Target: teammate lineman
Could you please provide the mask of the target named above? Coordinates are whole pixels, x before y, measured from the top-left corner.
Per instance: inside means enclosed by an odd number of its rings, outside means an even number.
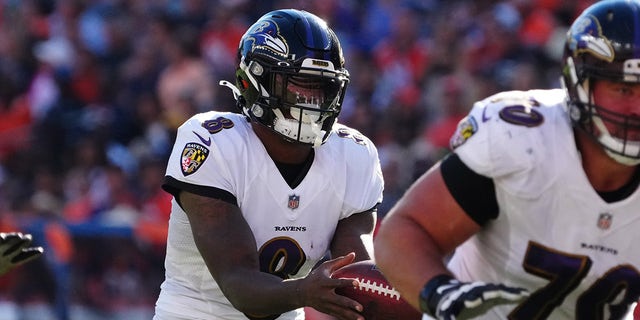
[[[421,177],[383,220],[375,241],[375,258],[382,271],[408,301],[428,315],[440,319],[544,319],[621,319],[640,295],[640,190],[640,38],[640,1],[607,0],[595,3],[579,16],[568,31],[562,67],[563,89],[503,92],[476,103],[451,140],[453,152]]]

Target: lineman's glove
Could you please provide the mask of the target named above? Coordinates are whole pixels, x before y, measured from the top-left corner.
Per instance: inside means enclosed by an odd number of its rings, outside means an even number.
[[[43,253],[43,247],[29,247],[33,237],[29,234],[23,234],[19,232],[3,233],[0,233],[0,275],[3,275],[15,267],[32,260],[39,256]]]
[[[420,306],[423,312],[440,320],[459,320],[470,319],[483,314],[496,305],[516,303],[522,300],[530,294],[526,289],[511,287],[501,284],[478,282],[465,283],[457,280],[448,275],[439,275],[430,280],[425,286],[420,295]]]

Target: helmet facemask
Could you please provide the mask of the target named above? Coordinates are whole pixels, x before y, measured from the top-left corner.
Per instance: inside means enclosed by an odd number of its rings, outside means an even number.
[[[627,116],[607,110],[594,104],[594,111],[592,115],[592,122],[596,132],[598,141],[605,147],[605,151],[615,160],[620,163],[631,166],[640,164],[640,137],[638,137],[640,130],[640,118]]]
[[[348,74],[344,71],[340,72],[333,70],[330,62],[311,59],[307,59],[302,63],[302,67],[293,67],[284,61],[270,67],[268,63],[261,63],[259,59],[254,59],[247,65],[242,62],[239,69],[239,82],[244,81],[248,87],[244,96],[249,97],[243,109],[246,115],[275,131],[289,141],[309,144],[316,147],[322,144],[328,137],[340,111],[341,105],[348,80]],[[327,69],[312,68],[305,65],[316,64],[327,65]]]

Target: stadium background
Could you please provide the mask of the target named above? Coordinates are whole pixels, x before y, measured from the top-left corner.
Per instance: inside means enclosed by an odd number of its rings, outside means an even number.
[[[409,184],[447,150],[448,137],[474,100],[502,90],[558,87],[558,65],[566,29],[578,13],[593,1],[529,0],[481,1],[395,0],[313,0],[309,1],[179,0],[0,0],[0,231],[18,230],[34,234],[34,244],[45,246],[45,256],[0,278],[0,320],[150,319],[163,275],[163,260],[170,196],[159,189],[176,127],[192,113],[214,109],[236,112],[230,91],[216,84],[220,79],[234,80],[235,50],[243,32],[256,18],[275,8],[304,8],[326,19],[341,39],[352,80],[340,119],[369,136],[377,144],[386,181],[385,199],[380,209],[380,219]]]

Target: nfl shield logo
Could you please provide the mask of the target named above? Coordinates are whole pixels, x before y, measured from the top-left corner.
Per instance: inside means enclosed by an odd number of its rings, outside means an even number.
[[[299,207],[299,204],[300,196],[294,194],[289,196],[288,204],[288,208],[289,208],[293,210]]]
[[[607,230],[610,228],[612,221],[612,215],[608,213],[601,213],[599,216],[599,218],[597,224],[598,228],[602,229],[603,230]]]

